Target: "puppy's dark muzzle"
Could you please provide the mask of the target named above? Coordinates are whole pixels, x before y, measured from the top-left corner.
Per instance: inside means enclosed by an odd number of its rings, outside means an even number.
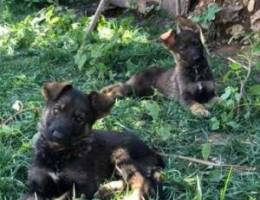
[[[195,62],[199,62],[201,60],[202,56],[201,55],[197,55],[193,57],[193,58]]]
[[[195,49],[191,51],[191,55],[192,59],[194,62],[199,62],[202,58],[203,60],[203,51],[202,53],[199,49]]]
[[[52,136],[54,140],[59,141],[64,139],[64,137],[62,133],[58,131],[57,132],[56,130],[52,132]]]
[[[53,130],[51,130],[51,140],[54,142],[61,143],[65,143],[70,141],[71,139],[72,134],[71,130],[72,131],[70,127],[56,127],[58,128],[53,128]]]

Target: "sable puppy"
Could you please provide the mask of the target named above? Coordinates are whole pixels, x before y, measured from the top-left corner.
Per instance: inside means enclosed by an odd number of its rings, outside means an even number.
[[[62,196],[60,199],[71,199],[74,190],[77,198],[82,195],[87,199],[92,199],[95,193],[101,198],[104,198],[110,190],[122,190],[127,183],[134,192],[124,199],[135,200],[142,200],[152,187],[159,184],[158,174],[164,165],[162,158],[149,148],[135,135],[128,133],[118,133],[110,131],[104,131],[92,130],[92,126],[96,120],[108,113],[114,103],[114,99],[93,91],[87,95],[73,88],[71,84],[65,83],[53,82],[46,84],[43,88],[43,93],[46,105],[39,126],[39,133],[34,148],[34,156],[32,164],[28,171],[28,181],[29,193],[22,198],[28,200],[44,200],[56,198]],[[114,172],[117,180],[99,187],[104,180],[110,178]]]
[[[161,35],[160,39],[164,44],[172,53],[175,59],[176,66],[167,70],[159,68],[150,68],[134,75],[130,79],[124,83],[119,83],[105,87],[100,91],[103,93],[114,97],[121,96],[129,96],[134,94],[138,96],[145,96],[153,94],[154,87],[170,99],[177,99],[195,115],[204,116],[209,116],[209,111],[201,104],[208,102],[216,96],[214,79],[206,58],[203,45],[201,39],[200,27],[190,20],[180,17],[177,20],[178,25],[176,30],[171,30]]]

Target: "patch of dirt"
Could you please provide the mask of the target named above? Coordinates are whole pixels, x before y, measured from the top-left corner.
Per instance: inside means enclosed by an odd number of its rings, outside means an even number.
[[[222,45],[224,44],[218,46],[213,49],[214,54],[222,57],[233,57],[237,55],[240,51],[241,50],[241,46],[238,44],[232,44],[230,45],[226,44]]]

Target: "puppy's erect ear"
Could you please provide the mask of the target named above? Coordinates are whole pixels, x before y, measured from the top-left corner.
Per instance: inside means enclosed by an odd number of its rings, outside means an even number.
[[[191,31],[195,33],[200,33],[200,26],[196,23],[189,19],[182,17],[177,17],[176,20],[177,26],[179,29],[178,34],[182,32],[180,31],[187,30]]]
[[[167,47],[172,46],[175,44],[175,38],[176,34],[174,30],[170,30],[166,32],[162,34],[161,33],[160,39]]]
[[[115,98],[112,97],[101,93],[95,92],[97,91],[93,91],[88,95],[93,111],[94,109],[96,119],[102,118],[103,117],[109,113],[115,102]]]
[[[42,93],[44,97],[46,102],[49,101],[53,101],[59,98],[60,96],[63,92],[72,88],[72,85],[70,83],[66,82],[48,82],[50,83],[45,83],[42,90]]]

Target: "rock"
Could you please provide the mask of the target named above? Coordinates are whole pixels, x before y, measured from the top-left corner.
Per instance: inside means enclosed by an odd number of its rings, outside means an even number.
[[[251,29],[254,31],[260,31],[260,10],[256,11],[250,18],[251,22]]]
[[[249,0],[243,0],[243,5],[246,6],[248,5]]]
[[[146,13],[147,10],[149,10],[150,5],[158,5],[161,9],[166,11],[169,14],[173,16],[176,16],[176,0],[110,0],[110,3],[118,7],[125,8],[137,9],[138,11],[142,13]],[[191,0],[180,0],[181,14],[184,15],[188,13],[188,10],[190,6]]]
[[[234,37],[236,37],[242,34],[243,32],[244,34],[244,27],[240,24],[236,24],[234,25],[233,25],[230,27],[226,29],[226,33],[232,35]]]
[[[249,12],[253,12],[254,11],[255,1],[256,0],[249,0],[247,7],[247,8]]]
[[[240,12],[243,8],[243,5],[239,4],[237,5],[228,5],[222,8],[222,9],[218,14],[217,18],[217,22],[226,24],[224,23],[235,22],[240,21],[241,15],[240,17]]]

